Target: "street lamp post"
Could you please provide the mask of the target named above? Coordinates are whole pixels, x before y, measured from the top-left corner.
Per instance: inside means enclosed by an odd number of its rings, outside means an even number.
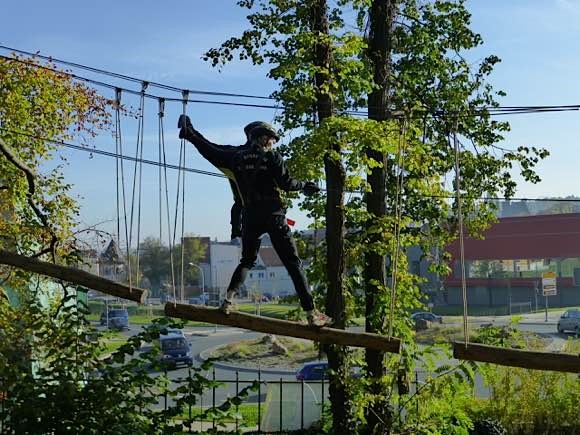
[[[190,262],[189,265],[193,267],[197,267],[199,269],[201,277],[201,287],[202,291],[201,294],[205,305],[205,283],[204,272],[202,268],[198,265],[194,263]],[[217,332],[217,325],[214,325],[214,332]]]
[[[189,265],[193,267],[197,267],[199,269],[201,277],[201,290],[202,298],[205,293],[205,282],[203,269],[198,265],[194,263],[190,262]]]

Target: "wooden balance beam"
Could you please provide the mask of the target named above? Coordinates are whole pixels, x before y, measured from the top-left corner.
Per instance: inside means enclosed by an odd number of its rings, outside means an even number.
[[[506,366],[518,367],[538,370],[580,373],[580,355],[530,351],[469,343],[467,345],[463,342],[453,342],[453,356],[457,359],[467,360],[490,363]]]
[[[16,267],[23,270],[47,276],[65,281],[114,296],[140,303],[144,303],[148,292],[144,289],[136,288],[97,276],[82,270],[46,262],[20,255],[4,250],[0,250],[0,264],[3,264]]]
[[[165,314],[170,317],[175,317],[183,319],[237,327],[254,331],[306,339],[326,344],[333,344],[347,346],[363,347],[393,353],[400,353],[400,340],[370,333],[358,333],[327,327],[318,328],[295,322],[264,317],[238,312],[234,312],[226,315],[216,308],[210,308],[197,305],[175,304],[169,301],[165,306]]]

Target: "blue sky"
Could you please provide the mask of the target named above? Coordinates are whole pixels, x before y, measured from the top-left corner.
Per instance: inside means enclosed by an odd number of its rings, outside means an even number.
[[[265,69],[238,62],[226,66],[220,74],[200,58],[203,52],[245,29],[245,11],[236,6],[234,0],[146,1],[105,1],[94,2],[29,0],[5,2],[2,7],[0,44],[28,51],[39,51],[43,54],[182,88],[265,95],[274,90],[274,84],[265,77]],[[580,59],[578,45],[580,38],[580,0],[474,0],[466,2],[473,15],[473,29],[481,33],[486,44],[466,57],[474,62],[488,54],[496,54],[502,59],[491,79],[494,86],[507,92],[502,105],[536,105],[579,104]],[[512,129],[502,146],[515,147],[519,145],[545,146],[552,154],[538,169],[544,181],[538,185],[520,185],[518,196],[551,196],[580,195],[580,183],[577,178],[580,154],[576,144],[580,132],[579,113],[521,115],[509,117]],[[74,185],[74,194],[80,197],[83,226],[106,221],[101,228],[114,232],[116,215],[115,188],[115,161],[107,157],[93,156],[77,151],[66,151],[70,165],[65,171],[66,179]],[[186,180],[186,218],[185,232],[227,239],[229,234],[229,210],[231,195],[226,180],[188,173]],[[188,112],[196,126],[211,139],[219,143],[243,143],[242,125],[257,119],[272,121],[273,110],[190,104]],[[159,232],[157,168],[143,166],[143,202],[141,234],[157,236]],[[149,100],[145,109],[145,157],[157,160],[157,104]],[[181,109],[179,104],[168,105],[165,130],[169,161],[176,163],[179,146],[175,121]],[[126,153],[135,154],[135,121],[124,119]],[[187,162],[190,167],[213,171],[212,167],[199,156],[192,147],[187,147]],[[97,148],[114,151],[114,141],[108,135],[94,140]],[[302,212],[292,208],[288,216],[298,220],[297,228],[305,228],[309,221]],[[172,177],[170,184],[171,207],[175,206],[175,181]],[[125,103],[136,106],[139,102],[133,97],[126,96]],[[138,89],[138,85],[118,82],[124,86]],[[132,164],[127,164],[127,176],[132,172]],[[108,90],[99,90],[105,95],[112,96]]]

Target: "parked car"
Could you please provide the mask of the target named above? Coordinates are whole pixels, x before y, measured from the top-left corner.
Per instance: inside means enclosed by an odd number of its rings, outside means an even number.
[[[329,367],[327,362],[312,362],[304,364],[297,372],[296,375],[296,380],[303,380],[307,381],[312,380],[320,380],[329,378],[328,373],[328,369]]]
[[[178,335],[182,337],[185,337],[184,333],[182,329],[174,328],[167,328],[166,330],[166,334],[161,333],[163,334],[161,335],[167,335],[171,334]]]
[[[119,309],[111,309],[101,314],[100,321],[101,326],[106,326],[110,329],[116,329],[118,330],[129,329],[129,321],[128,312],[126,308],[121,308]]]
[[[311,381],[324,379],[325,380],[329,379],[328,371],[329,367],[328,362],[323,361],[323,362],[317,361],[319,362],[312,362],[304,364],[296,373],[296,379],[299,380]],[[356,378],[362,377],[361,367],[351,367],[351,375]]]
[[[416,321],[421,320],[425,320],[430,322],[442,324],[442,317],[433,313],[429,312],[416,312],[411,315],[411,319],[416,322]]]
[[[188,304],[195,305],[205,305],[205,302],[202,298],[198,297],[193,297],[188,299]]]
[[[168,302],[174,302],[175,298],[174,299],[173,295],[165,294],[161,294],[160,297],[160,303],[163,304],[164,304]]]
[[[575,334],[580,334],[580,310],[576,309],[569,309],[563,313],[558,321],[557,326],[557,330],[560,334],[566,331],[571,331],[577,333]]]
[[[171,332],[165,335],[159,335],[159,346],[161,351],[162,365],[168,368],[175,368],[179,365],[191,366],[193,362],[191,351],[191,347],[184,337],[182,331],[179,331],[180,333]]]

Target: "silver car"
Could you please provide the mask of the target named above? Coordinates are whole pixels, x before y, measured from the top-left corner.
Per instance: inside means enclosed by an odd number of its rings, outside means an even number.
[[[580,334],[580,310],[576,309],[571,309],[564,312],[561,316],[557,324],[557,331],[560,333],[567,331],[571,331],[577,333],[575,334]]]

